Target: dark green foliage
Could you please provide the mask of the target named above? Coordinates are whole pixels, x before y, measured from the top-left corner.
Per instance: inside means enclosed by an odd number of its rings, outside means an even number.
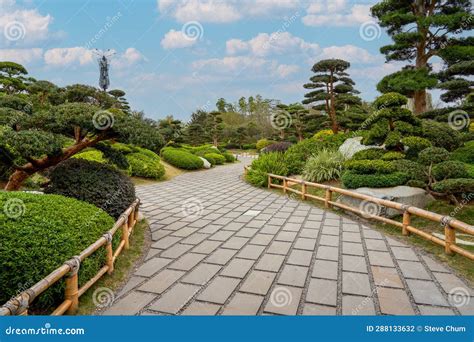
[[[358,152],[353,155],[352,160],[372,160],[379,159],[383,156],[386,151],[384,149],[378,148],[371,148],[369,149],[363,150]]]
[[[227,163],[231,163],[235,161],[236,159],[233,154],[227,152],[223,152],[222,154],[226,160]]]
[[[84,160],[72,158],[57,165],[49,174],[50,182],[45,190],[46,193],[57,194],[78,199],[95,205],[105,211],[114,218],[118,218],[132,203],[136,199],[134,186],[127,176],[114,168],[100,163]]]
[[[167,147],[161,150],[161,155],[165,161],[174,166],[182,169],[191,170],[199,169],[203,167],[204,163],[199,157],[185,150]]]
[[[399,152],[386,152],[381,158],[382,160],[389,161],[404,159],[405,157],[405,155],[403,153]]]
[[[265,187],[268,185],[268,173],[270,173],[283,176],[287,176],[289,170],[282,157],[283,157],[281,153],[265,153],[267,154],[262,154],[259,158],[254,160],[251,165],[251,168],[247,174],[246,179],[248,181],[252,184],[256,186],[260,186]]]
[[[225,157],[223,155],[216,153],[208,153],[203,156],[206,160],[207,160],[213,165],[221,165],[225,163],[226,161]]]
[[[0,192],[0,207],[23,208],[23,214],[17,218],[10,218],[5,215],[0,215],[0,270],[0,303],[4,303],[13,296],[33,285],[68,260],[79,253],[97,240],[108,230],[113,226],[114,220],[103,211],[90,204],[73,199],[55,195],[44,195],[16,192]],[[55,306],[64,300],[64,281],[59,281],[35,300],[32,307],[33,311],[46,312],[51,306]],[[105,263],[105,249],[101,248],[85,260],[81,265],[79,275],[79,287],[94,276]],[[114,235],[114,249],[120,238],[121,230]]]
[[[445,161],[440,163],[433,166],[432,170],[432,174],[436,181],[439,181],[451,178],[469,178],[469,174],[467,169],[464,163],[457,161]]]
[[[440,163],[449,159],[450,154],[449,153],[446,149],[438,147],[429,147],[431,148],[427,148],[420,153],[417,160],[421,163],[425,165],[435,164]]]
[[[414,95],[415,91],[434,88],[438,82],[436,75],[431,74],[428,68],[416,69],[410,67],[386,76],[377,84],[377,90],[383,93],[396,92],[404,95],[410,97]]]
[[[380,145],[385,141],[386,137],[389,133],[388,122],[385,120],[376,123],[372,125],[367,134],[363,137],[362,142],[363,144],[368,145]]]
[[[400,172],[396,172],[388,174],[357,174],[350,171],[346,171],[343,175],[341,179],[344,186],[349,189],[354,189],[362,187],[371,187],[375,188],[392,187],[405,184],[409,178],[406,173]]]
[[[407,104],[407,100],[406,96],[403,95],[398,92],[384,92],[384,94],[378,97],[374,102],[374,107],[378,110],[380,110],[386,108],[398,108]]]
[[[474,164],[474,141],[472,141],[465,143],[464,146],[457,149],[452,152],[451,159],[460,161],[466,163]]]
[[[116,166],[120,169],[124,169],[125,170],[129,168],[129,164],[127,159],[123,153],[119,150],[114,148],[109,144],[104,143],[100,143],[94,146],[94,147],[98,150],[102,152],[104,157],[111,163]]]
[[[430,141],[434,145],[432,146],[442,147],[450,151],[451,151],[462,145],[462,137],[460,133],[456,130],[451,128],[448,124],[444,123],[437,122],[432,120],[422,120],[422,136]]]
[[[409,180],[406,184],[407,186],[420,188],[425,189],[426,187],[426,183],[422,181],[416,180]]]
[[[395,149],[399,147],[401,143],[400,142],[402,138],[402,134],[400,132],[396,131],[391,131],[387,136],[384,143],[386,148],[389,149]]]
[[[152,157],[148,154],[143,153],[139,152],[140,153],[135,153],[127,154],[126,158],[130,167],[130,172],[132,176],[147,178],[156,179],[160,179],[165,175],[165,170],[163,166],[160,162],[160,158],[155,154],[155,157]]]
[[[412,159],[417,157],[420,152],[427,148],[432,146],[431,142],[428,140],[424,138],[412,136],[410,136],[402,139],[401,141],[404,146],[408,148],[408,150],[406,154],[408,159]]]
[[[428,182],[428,177],[425,171],[425,167],[417,162],[409,160],[402,159],[400,160],[396,160],[392,161],[392,164],[395,168],[397,172],[401,172],[406,173],[410,180],[418,181],[424,183]]]
[[[387,173],[395,172],[395,167],[390,162],[381,160],[352,160],[345,163],[345,168],[355,173],[362,174]]]
[[[32,103],[21,97],[16,95],[2,95],[4,96],[0,96],[0,108],[8,108],[27,114],[32,114],[32,112],[33,108]]]
[[[457,195],[465,193],[469,194],[474,192],[474,179],[462,178],[455,179],[448,179],[438,182],[433,185],[433,190],[437,192],[442,193],[448,194]]]
[[[305,163],[308,158],[313,155],[317,153],[321,148],[321,142],[314,139],[306,139],[293,145],[285,152],[284,156],[285,162],[288,168],[289,174],[300,174],[302,171]]]
[[[288,142],[280,142],[269,145],[260,151],[263,153],[280,152],[282,153],[288,150],[292,145],[292,143]]]

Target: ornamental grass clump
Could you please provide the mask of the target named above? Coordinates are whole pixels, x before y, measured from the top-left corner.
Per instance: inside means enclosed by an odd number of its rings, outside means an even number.
[[[336,152],[324,149],[317,154],[309,158],[305,165],[303,169],[303,178],[308,181],[313,182],[321,182],[339,179],[342,173],[344,166],[345,158],[340,152]]]

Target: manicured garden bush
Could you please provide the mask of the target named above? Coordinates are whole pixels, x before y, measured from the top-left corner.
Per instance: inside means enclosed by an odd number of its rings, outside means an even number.
[[[400,160],[395,160],[391,162],[395,168],[397,172],[402,172],[407,174],[410,180],[418,181],[425,183],[428,181],[428,177],[425,171],[425,167],[417,162],[409,160],[402,159]]]
[[[230,163],[235,162],[236,159],[233,154],[227,152],[223,152],[222,154],[224,157],[226,161],[226,162]]]
[[[174,166],[182,169],[191,170],[199,169],[203,167],[204,163],[199,157],[185,150],[167,147],[167,148],[162,149],[161,154],[164,160],[170,164]]]
[[[403,153],[399,152],[388,152],[384,154],[383,154],[381,158],[382,160],[389,161],[404,159],[405,157],[405,155]]]
[[[324,149],[315,155],[309,158],[306,163],[303,170],[303,179],[313,182],[322,182],[332,180],[339,179],[342,173],[345,159],[343,155],[339,152],[335,152]]]
[[[457,149],[452,152],[451,159],[460,161],[465,163],[474,164],[474,141],[470,141],[466,143],[465,142],[464,146]]]
[[[457,161],[445,161],[440,163],[433,166],[432,169],[432,174],[436,181],[439,181],[451,178],[469,178],[469,173],[464,163]]]
[[[225,157],[223,155],[216,153],[208,153],[203,156],[206,160],[207,160],[213,165],[221,165],[225,163],[226,161]]]
[[[242,147],[244,150],[257,149],[256,144],[252,143],[248,144],[243,144]]]
[[[440,163],[449,159],[450,154],[449,153],[446,149],[438,147],[429,147],[431,148],[427,148],[420,153],[418,157],[417,161],[425,165],[428,165]]]
[[[385,173],[390,173],[395,172],[395,168],[391,162],[380,160],[352,160],[345,163],[345,168],[359,174],[364,174]]]
[[[283,159],[281,153],[268,153],[262,155],[257,159],[254,160],[251,165],[251,168],[247,174],[246,179],[252,184],[258,186],[264,186],[264,187],[268,185],[268,173],[270,173],[284,176],[288,176],[288,168]]]
[[[392,187],[405,184],[408,180],[408,175],[402,172],[396,172],[388,174],[357,174],[350,171],[345,171],[342,177],[342,181],[344,186],[349,189],[353,189],[363,187],[371,187],[375,188]]]
[[[321,142],[314,139],[306,139],[293,145],[285,152],[284,156],[285,162],[288,168],[289,174],[300,174],[302,171],[306,161],[309,157],[317,153],[321,148]]]
[[[127,176],[114,168],[100,163],[72,158],[57,165],[49,174],[50,182],[45,189],[45,193],[57,194],[78,199],[95,205],[105,211],[114,218],[118,218],[132,203],[136,199],[134,186]]]
[[[433,190],[440,193],[444,193],[452,195],[457,195],[465,193],[474,193],[474,179],[460,178],[455,179],[448,179],[437,182],[433,185]]]
[[[314,139],[320,139],[324,138],[328,136],[334,135],[333,131],[329,129],[325,130],[322,130],[318,132],[314,135]]]
[[[273,142],[267,139],[261,139],[257,141],[256,145],[256,149],[260,151],[262,149],[272,144]]]
[[[428,140],[424,138],[412,136],[410,136],[402,139],[401,141],[404,146],[408,148],[408,150],[406,153],[407,157],[410,159],[416,158],[420,152],[427,148],[432,146],[431,142]]]
[[[379,159],[387,152],[383,149],[379,148],[372,148],[364,150],[355,153],[352,158],[352,160],[372,160]]]
[[[72,157],[73,158],[81,159],[100,163],[105,164],[107,161],[104,157],[102,152],[94,149],[91,149],[77,154]]]
[[[147,178],[156,179],[160,179],[165,175],[165,170],[163,166],[160,162],[160,158],[156,154],[152,158],[150,154],[145,154],[141,153],[135,153],[127,154],[126,156],[128,163],[130,166],[130,172],[132,176]]]
[[[0,192],[0,208],[4,208],[6,215],[0,215],[0,270],[0,300],[2,304],[21,291],[30,287],[94,242],[113,226],[114,220],[102,210],[90,204],[73,199],[55,195],[42,195],[18,192]],[[58,305],[64,298],[64,282],[60,281],[42,294],[33,303],[32,310],[45,313],[49,307]],[[81,263],[79,277],[80,286],[95,275],[98,270],[105,264],[105,250],[102,248]],[[115,247],[120,237],[120,229],[114,238]]]
[[[448,124],[434,121],[432,120],[422,120],[422,136],[430,141],[432,145],[438,147],[442,147],[450,151],[454,150],[462,144],[462,137],[460,133],[456,130],[450,127]]]

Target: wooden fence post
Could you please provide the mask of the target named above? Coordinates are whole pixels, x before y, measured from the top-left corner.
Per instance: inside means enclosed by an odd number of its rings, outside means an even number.
[[[302,184],[301,193],[302,191],[301,197],[302,195],[302,200],[306,200],[307,185],[303,180]]]
[[[81,261],[80,261],[79,257],[75,256],[65,263],[70,266],[71,271],[65,281],[66,288],[65,289],[65,299],[71,301],[71,304],[66,312],[68,315],[72,315],[76,313],[78,309],[79,303],[79,298],[78,291],[79,293],[78,277],[78,273],[80,266]]]
[[[271,181],[272,183],[272,178],[269,174],[268,176],[268,189],[270,189],[272,184]]]
[[[122,239],[125,243],[124,242],[124,247],[125,249],[129,249],[129,229],[127,220],[123,223],[122,228]]]
[[[325,199],[325,208],[331,208],[331,206],[329,202],[332,201],[332,192],[329,187],[326,188]]]
[[[109,275],[113,273],[114,269],[113,250],[112,242],[113,238],[112,234],[109,232],[105,234],[104,233],[104,237],[107,241],[106,248],[106,263],[108,267],[107,273],[109,274]]]
[[[287,192],[287,181],[285,177],[283,180],[283,190],[286,195]]]
[[[408,211],[409,206],[407,205],[403,205],[402,208],[403,210],[402,235],[407,236],[411,235],[410,234],[410,232],[408,230],[408,226],[410,225],[411,221],[411,215]]]
[[[454,252],[451,248],[451,246],[456,244],[456,238],[455,229],[451,227],[449,223],[450,219],[449,217],[444,217],[442,221],[443,224],[444,222],[445,236],[445,253],[449,255],[453,255],[455,253]]]

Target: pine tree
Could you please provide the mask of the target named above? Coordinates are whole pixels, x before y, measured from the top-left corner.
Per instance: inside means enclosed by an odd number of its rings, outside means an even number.
[[[384,27],[393,40],[393,44],[381,47],[381,52],[386,55],[386,61],[405,61],[413,64],[411,68],[406,68],[394,75],[395,81],[389,77],[385,79],[385,83],[395,85],[402,82],[405,89],[404,93],[413,93],[416,114],[423,113],[426,109],[426,89],[433,86],[433,76],[429,63],[431,58],[439,55],[443,48],[454,44],[452,35],[467,31],[474,27],[471,12],[471,0],[384,0],[371,8],[372,15],[378,19],[380,26]],[[386,91],[398,91],[394,87],[386,89]],[[416,77],[416,82],[411,80]]]

